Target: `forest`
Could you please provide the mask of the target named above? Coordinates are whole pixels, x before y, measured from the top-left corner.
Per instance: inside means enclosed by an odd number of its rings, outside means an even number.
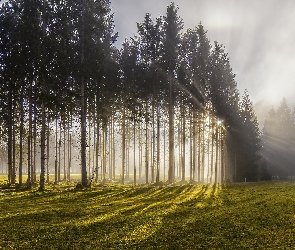
[[[93,182],[142,183],[218,183],[261,180],[269,168],[261,158],[262,137],[248,92],[239,93],[229,58],[223,45],[217,42],[211,43],[202,24],[183,31],[183,22],[174,3],[169,4],[165,15],[154,18],[148,13],[137,24],[137,34],[125,40],[119,49],[114,44],[119,34],[115,33],[110,1],[44,0],[11,0],[1,5],[0,20],[0,129],[0,171],[8,176],[9,185],[25,185],[29,188],[38,183],[42,190],[52,177],[54,182],[71,181],[78,173],[81,187],[86,187]]]

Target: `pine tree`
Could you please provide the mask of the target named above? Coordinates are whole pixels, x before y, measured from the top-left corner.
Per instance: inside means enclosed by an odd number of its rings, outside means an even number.
[[[239,163],[238,167],[239,171],[238,179],[242,180],[246,178],[247,181],[257,181],[259,172],[258,165],[261,157],[259,151],[261,147],[261,136],[256,115],[253,109],[253,106],[251,101],[247,90],[245,90],[240,103],[240,112],[241,126],[240,131],[242,131],[241,143],[239,146],[240,155],[239,159]]]
[[[174,103],[175,95],[174,76],[176,72],[178,63],[178,57],[180,46],[181,39],[180,36],[180,32],[183,26],[182,21],[178,15],[178,9],[172,2],[167,8],[167,13],[164,19],[164,27],[163,32],[164,32],[162,53],[163,67],[167,73],[168,77],[169,87],[169,159],[168,178],[168,182],[170,183],[174,182],[175,178],[174,159]]]

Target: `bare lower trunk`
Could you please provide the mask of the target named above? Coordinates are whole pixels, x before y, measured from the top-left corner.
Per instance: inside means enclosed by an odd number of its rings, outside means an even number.
[[[169,80],[169,87],[170,85],[169,92],[169,162],[168,177],[168,181],[169,183],[173,183],[175,179],[174,174],[175,174],[174,163],[174,107],[173,88],[172,77],[172,73],[170,73]]]
[[[157,106],[157,158],[156,162],[157,166],[156,171],[157,171],[156,174],[156,183],[159,184],[160,176],[160,118],[159,103]]]
[[[46,144],[45,146],[46,140],[45,142],[46,134],[46,116],[45,109],[45,105],[42,101],[41,107],[42,111],[42,115],[41,136],[41,165],[40,182],[40,188],[42,191],[45,187],[45,150]]]
[[[185,147],[185,116],[184,112],[185,112],[183,109],[182,120],[183,120],[182,125],[183,126],[182,129],[182,180],[184,183],[185,179],[185,152],[186,148]]]
[[[21,93],[21,97],[20,106],[21,104],[20,111],[20,137],[19,146],[20,150],[19,161],[19,184],[22,185],[22,175],[23,167],[22,169],[23,161],[23,97]]]
[[[146,140],[145,155],[146,159],[145,160],[145,169],[146,185],[148,182],[148,177],[149,171],[148,172],[149,165],[148,167],[149,162],[148,155],[149,157],[149,152],[148,148],[149,150],[148,136],[149,138],[148,133],[148,101],[146,101],[146,106],[145,123],[145,142]]]
[[[124,184],[125,176],[125,162],[126,146],[126,123],[125,119],[126,119],[125,109],[125,105],[123,103],[123,109],[122,126],[122,165],[121,180],[122,184]]]

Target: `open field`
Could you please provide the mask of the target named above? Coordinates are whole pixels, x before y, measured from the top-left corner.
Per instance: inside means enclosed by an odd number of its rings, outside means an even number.
[[[65,185],[50,186],[43,192],[35,191],[20,191],[0,190],[0,249],[295,249],[295,182],[270,182],[265,183],[220,185],[180,185],[160,187],[149,185],[140,186],[124,185],[97,187],[85,190],[76,190]]]

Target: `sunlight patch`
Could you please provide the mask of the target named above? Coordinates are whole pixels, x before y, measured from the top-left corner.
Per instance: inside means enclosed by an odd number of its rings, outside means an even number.
[[[132,243],[136,242],[137,243],[142,241],[152,236],[152,235],[157,233],[157,232],[160,228],[162,224],[162,219],[160,218],[152,218],[154,219],[150,219],[144,224],[142,224],[136,227],[135,228],[132,232],[128,233],[127,234],[124,238],[123,241]]]

